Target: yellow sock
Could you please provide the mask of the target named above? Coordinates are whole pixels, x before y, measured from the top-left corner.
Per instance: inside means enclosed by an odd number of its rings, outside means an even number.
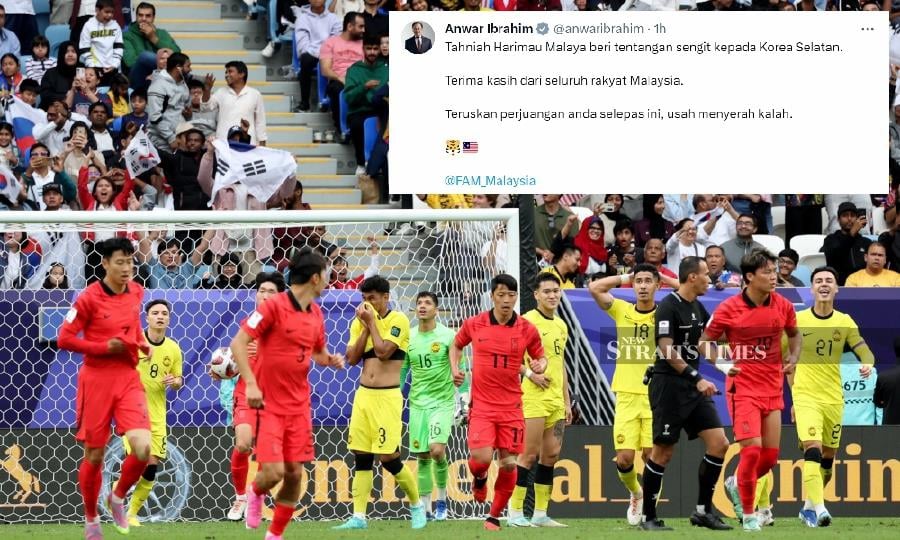
[[[132,516],[136,516],[148,498],[154,484],[154,482],[141,477],[136,484],[130,501],[128,514]]]
[[[757,508],[767,508],[771,506],[770,496],[772,489],[772,473],[770,472],[763,477],[758,479],[755,499]]]
[[[367,507],[373,484],[373,470],[357,470],[354,474],[352,485],[353,510],[355,515],[365,516],[367,511]]]
[[[417,480],[408,467],[403,466],[399,472],[395,476],[397,482],[406,495],[409,500],[411,505],[416,505],[419,501],[419,494],[417,484]]]
[[[824,503],[824,486],[822,476],[820,472],[820,464],[816,462],[806,460],[803,466],[803,478],[804,486],[806,490],[807,498],[813,505],[820,505]]]
[[[623,472],[617,469],[618,476],[623,484],[630,493],[640,493],[641,488],[638,482],[636,469],[633,467],[627,472]]]
[[[534,507],[536,511],[541,511],[546,512],[549,505],[549,502],[552,486],[547,484],[542,484],[534,483],[535,501],[535,505]]]
[[[510,508],[517,511],[522,512],[524,505],[524,500],[526,496],[527,491],[526,487],[517,485],[514,489],[510,499]]]
[[[833,467],[826,469],[820,467],[820,474],[822,478],[823,482],[823,486],[827,486],[832,478],[833,474]]]

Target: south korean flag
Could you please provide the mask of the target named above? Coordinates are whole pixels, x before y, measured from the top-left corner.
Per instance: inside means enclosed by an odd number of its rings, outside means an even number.
[[[125,154],[125,159],[126,167],[131,177],[135,178],[159,164],[160,162],[159,154],[147,136],[144,130],[139,130],[127,148]]]

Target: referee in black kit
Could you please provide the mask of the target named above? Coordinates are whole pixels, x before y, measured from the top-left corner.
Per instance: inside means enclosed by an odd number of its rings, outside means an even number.
[[[657,355],[649,386],[649,399],[653,417],[653,448],[643,473],[643,518],[640,527],[645,530],[673,530],[657,517],[656,507],[665,469],[671,458],[683,428],[689,439],[702,438],[706,447],[706,453],[699,466],[699,492],[696,510],[690,517],[692,525],[717,530],[732,530],[712,508],[712,496],[723,466],[724,458],[729,444],[711,396],[718,392],[713,382],[703,379],[699,373],[699,339],[710,318],[709,314],[696,298],[706,293],[710,283],[707,264],[702,258],[691,256],[683,258],[679,267],[679,288],[658,304],[656,315],[656,338]]]

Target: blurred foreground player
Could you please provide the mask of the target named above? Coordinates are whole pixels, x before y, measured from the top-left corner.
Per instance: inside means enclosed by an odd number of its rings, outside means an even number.
[[[126,436],[132,451],[123,461],[119,481],[107,500],[116,530],[127,535],[129,527],[124,501],[127,492],[139,479],[145,470],[149,456],[151,436],[146,394],[136,367],[139,350],[153,358],[141,329],[140,313],[144,292],[143,287],[131,280],[134,274],[134,247],[128,239],[112,238],[96,244],[106,277],[89,285],[78,297],[66,316],[58,338],[59,348],[83,354],[83,365],[79,371],[76,404],[76,439],[85,445],[85,458],[79,469],[78,480],[84,506],[86,540],[102,539],[97,504],[102,482],[102,467],[104,450],[109,438],[111,421],[115,420],[117,434]]]
[[[257,440],[257,459],[261,468],[251,486],[245,520],[247,528],[256,529],[260,524],[265,494],[281,481],[281,486],[275,498],[274,516],[265,537],[269,540],[281,540],[284,531],[293,516],[295,506],[300,497],[300,484],[303,463],[314,460],[312,416],[308,378],[312,360],[319,365],[342,369],[344,364],[343,356],[328,352],[324,316],[315,301],[327,285],[326,260],[320,255],[304,249],[291,260],[288,290],[261,304],[242,325],[231,345],[232,352],[246,386],[246,399],[249,407],[260,410]],[[250,365],[248,347],[251,340],[257,342],[258,354],[257,377]]]

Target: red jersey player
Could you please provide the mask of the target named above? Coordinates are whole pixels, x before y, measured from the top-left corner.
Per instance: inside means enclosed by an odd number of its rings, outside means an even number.
[[[777,463],[781,424],[781,411],[784,407],[783,396],[784,373],[791,373],[799,356],[801,344],[793,304],[775,291],[777,281],[776,258],[766,250],[755,250],[741,259],[741,271],[746,287],[742,292],[721,303],[715,311],[700,341],[717,341],[724,335],[728,341],[731,354],[730,360],[717,353],[716,365],[726,376],[726,403],[731,414],[735,439],[741,447],[736,490],[733,480],[725,484],[735,503],[737,515],[742,516],[744,530],[759,531],[758,517],[753,513],[757,479],[765,475]],[[781,340],[783,332],[788,335],[789,351],[787,358],[782,359]],[[739,506],[733,495],[739,491]]]
[[[455,338],[450,351],[450,360],[454,383],[458,386],[463,382],[465,375],[459,368],[463,348],[472,343],[473,357],[468,443],[470,451],[469,467],[473,477],[473,497],[478,502],[485,502],[487,473],[496,449],[500,460],[500,468],[494,484],[494,497],[484,528],[488,530],[500,530],[499,517],[506,506],[516,484],[516,456],[523,450],[525,427],[522,405],[521,374],[543,373],[547,363],[538,330],[532,323],[517,315],[514,310],[518,294],[517,282],[511,275],[499,274],[491,282],[492,309],[465,320]],[[524,352],[531,356],[530,367],[524,367]]]
[[[343,355],[332,354],[327,350],[324,317],[315,301],[327,284],[326,263],[322,256],[304,249],[292,259],[289,268],[289,289],[262,304],[242,325],[231,345],[232,352],[246,386],[246,400],[249,407],[260,410],[256,450],[261,469],[251,486],[246,514],[246,526],[253,530],[260,525],[264,495],[278,483],[282,484],[277,494],[274,516],[265,537],[269,540],[281,540],[285,528],[293,517],[294,507],[299,499],[302,463],[311,461],[314,457],[312,422],[308,376],[311,359],[320,365],[342,368],[344,363]],[[257,375],[251,369],[248,359],[248,344],[255,339],[258,348]]]
[[[244,379],[239,377],[234,389],[233,398],[233,421],[235,432],[235,445],[231,457],[231,474],[236,497],[226,518],[235,522],[243,519],[247,504],[246,489],[250,455],[253,449],[253,438],[257,432],[259,412],[247,406]],[[283,276],[278,272],[263,272],[256,276],[256,308],[260,306],[267,300],[284,291],[286,287]],[[249,364],[256,375],[257,344],[253,341],[248,344]]]
[[[119,481],[107,501],[116,529],[123,534],[128,534],[129,525],[123,500],[130,488],[138,481],[147,465],[150,449],[150,428],[146,396],[137,368],[139,349],[150,355],[150,348],[142,331],[140,315],[144,289],[132,280],[134,267],[134,246],[125,238],[112,238],[97,244],[105,274],[104,278],[89,285],[78,297],[66,316],[58,337],[58,345],[62,349],[83,354],[83,365],[79,371],[76,404],[77,440],[84,444],[85,458],[79,469],[78,480],[83,499],[86,522],[85,538],[91,540],[102,539],[97,504],[102,482],[102,466],[104,450],[109,438],[111,421],[115,419],[117,435],[125,435],[132,450],[123,461]]]

